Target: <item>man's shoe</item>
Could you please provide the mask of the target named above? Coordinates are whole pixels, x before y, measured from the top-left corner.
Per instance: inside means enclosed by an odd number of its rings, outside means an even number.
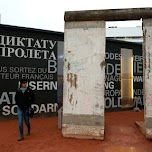
[[[18,141],[20,141],[24,140],[24,137],[20,137],[19,136]]]
[[[26,135],[29,136],[30,134],[29,130]]]

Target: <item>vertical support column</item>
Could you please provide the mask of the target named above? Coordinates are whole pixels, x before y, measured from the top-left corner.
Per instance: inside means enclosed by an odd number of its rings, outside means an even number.
[[[143,36],[144,40],[143,49],[144,63],[143,61],[144,68],[143,66],[144,72],[144,94],[145,112],[145,118],[146,134],[146,138],[148,139],[152,139],[152,19],[143,19]]]
[[[82,138],[103,140],[104,136],[104,100],[105,66],[105,21],[82,21],[80,22],[65,22],[64,45],[64,77],[63,100],[63,110],[62,133],[65,138],[66,137]]]

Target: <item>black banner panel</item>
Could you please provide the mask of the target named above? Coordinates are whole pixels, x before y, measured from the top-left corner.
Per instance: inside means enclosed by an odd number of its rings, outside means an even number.
[[[107,40],[106,41],[106,53],[105,57],[106,61],[105,78],[105,109],[106,111],[110,111],[125,110],[125,108],[122,108],[121,101],[121,48],[130,49],[133,51],[133,68],[133,98],[136,97],[138,97],[140,103],[139,104],[143,106],[144,105],[143,100],[143,65],[142,48],[142,44],[128,42],[115,40],[109,40],[111,39]],[[134,106],[133,103],[131,108]]]
[[[17,108],[16,103],[14,97],[15,97],[15,93],[18,88],[20,84],[21,79],[28,79],[28,84],[34,92],[35,96],[35,101],[32,106],[35,110],[35,116],[46,115],[51,115],[57,112],[58,105],[57,100],[57,89],[58,85],[57,78],[57,57],[58,41],[62,39],[57,34],[44,32],[40,30],[38,31],[30,29],[24,28],[16,28],[1,26],[0,29],[0,119],[12,118],[17,115]]]

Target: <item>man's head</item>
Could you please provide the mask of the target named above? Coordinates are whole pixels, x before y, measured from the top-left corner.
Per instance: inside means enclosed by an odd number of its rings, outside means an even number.
[[[26,88],[27,86],[28,81],[25,79],[21,79],[23,80],[20,80],[21,87]]]

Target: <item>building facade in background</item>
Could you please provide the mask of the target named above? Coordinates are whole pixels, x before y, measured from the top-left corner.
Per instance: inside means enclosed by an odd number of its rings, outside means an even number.
[[[106,28],[106,38],[109,38],[119,40],[131,42],[142,43],[143,41],[143,39],[142,26],[132,27],[119,27],[115,26],[117,27],[113,26],[115,27],[110,27]]]

